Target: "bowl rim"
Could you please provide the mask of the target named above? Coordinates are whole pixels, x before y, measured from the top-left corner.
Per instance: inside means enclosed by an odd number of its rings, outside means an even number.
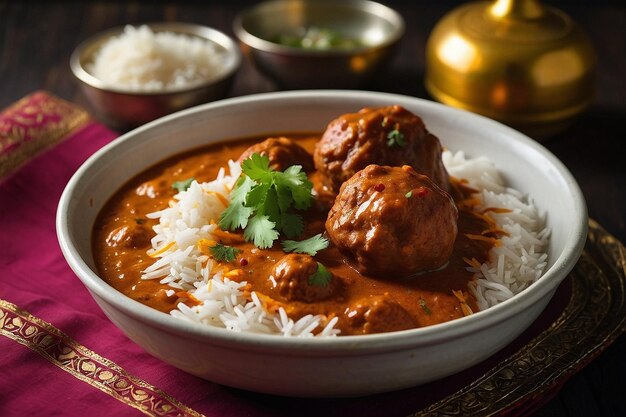
[[[242,65],[242,54],[237,42],[225,33],[211,27],[193,23],[177,22],[150,22],[130,24],[112,27],[96,33],[79,43],[71,54],[69,63],[72,73],[78,80],[91,87],[102,91],[141,97],[166,96],[182,93],[188,93],[208,87],[228,78],[235,74]],[[127,26],[138,28],[142,26],[147,26],[154,32],[171,32],[177,34],[182,34],[203,39],[219,46],[225,50],[226,57],[224,67],[208,79],[196,81],[184,86],[173,87],[160,90],[139,90],[111,84],[98,78],[90,73],[82,64],[84,53],[95,43],[104,43],[106,39],[122,34]]]
[[[318,356],[342,354],[366,354],[373,352],[387,352],[432,345],[479,331],[508,319],[534,304],[556,288],[574,266],[583,249],[587,234],[587,209],[581,189],[570,172],[560,160],[542,145],[519,132],[488,118],[462,110],[419,98],[387,93],[350,90],[297,90],[291,91],[264,93],[225,99],[201,105],[177,112],[148,123],[125,134],[100,149],[84,162],[66,185],[57,208],[56,225],[58,240],[67,262],[91,293],[127,315],[139,320],[145,325],[155,327],[172,334],[196,340],[238,349],[265,351],[270,350],[278,354],[294,356],[305,353],[310,356]],[[573,202],[577,221],[571,225],[570,236],[563,250],[540,280],[512,298],[486,310],[444,323],[414,329],[378,334],[324,338],[287,338],[276,335],[252,334],[240,333],[184,321],[153,309],[129,298],[111,287],[94,273],[80,256],[71,239],[69,220],[65,214],[81,179],[100,158],[137,136],[193,115],[225,108],[275,102],[287,103],[308,100],[312,102],[343,98],[365,100],[379,99],[394,102],[411,102],[423,107],[441,111],[453,117],[480,123],[485,128],[497,130],[511,140],[541,153],[568,185],[568,190]]]
[[[270,0],[255,5],[238,13],[233,22],[233,31],[239,40],[250,47],[264,52],[307,57],[327,57],[348,56],[386,48],[398,42],[404,34],[405,30],[404,20],[398,12],[390,7],[383,4],[369,0],[281,0]],[[391,35],[376,45],[367,45],[346,49],[331,48],[327,49],[307,49],[285,45],[270,41],[253,34],[244,27],[243,20],[264,9],[274,5],[287,4],[297,2],[309,4],[316,6],[322,5],[331,6],[352,6],[382,17],[386,20],[390,21],[395,29]]]

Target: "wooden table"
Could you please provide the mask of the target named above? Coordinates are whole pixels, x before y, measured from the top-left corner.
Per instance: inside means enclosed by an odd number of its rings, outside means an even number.
[[[224,5],[213,2],[75,2],[55,2],[45,3],[0,1],[0,109],[35,90],[43,89],[90,109],[71,74],[68,62],[73,48],[83,39],[103,29],[129,23],[176,20],[208,25],[232,35],[231,23],[236,13],[251,2],[231,1]],[[589,214],[619,239],[626,243],[626,154],[623,150],[626,137],[623,127],[626,113],[626,6],[611,2],[588,4],[562,2],[556,5],[577,21],[589,35],[598,54],[597,97],[591,109],[569,130],[543,143],[561,159],[577,179],[587,199]],[[601,355],[566,383],[558,395],[537,412],[535,416],[609,416],[626,415],[626,337],[622,336]],[[430,2],[386,2],[401,12],[407,23],[407,32],[388,70],[388,77],[379,80],[369,89],[429,98],[423,87],[424,49],[428,34],[440,17],[459,3],[450,1]],[[246,61],[231,92],[232,96],[277,90],[275,86],[256,72]]]

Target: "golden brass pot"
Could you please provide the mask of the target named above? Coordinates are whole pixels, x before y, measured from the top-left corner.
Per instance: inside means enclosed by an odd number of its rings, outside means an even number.
[[[431,33],[426,50],[426,88],[434,98],[446,104],[475,112],[505,123],[539,139],[563,130],[576,116],[589,106],[592,99],[595,62],[595,54],[587,37],[573,20],[559,10],[541,5],[537,0],[498,0],[493,2],[474,2],[458,7],[443,17]]]

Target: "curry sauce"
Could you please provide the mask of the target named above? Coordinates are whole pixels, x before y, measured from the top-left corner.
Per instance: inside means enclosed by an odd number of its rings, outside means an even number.
[[[454,180],[451,185],[453,196],[459,209],[458,232],[452,255],[444,268],[401,279],[390,279],[384,276],[366,276],[358,272],[344,255],[332,244],[315,256],[332,274],[338,289],[331,298],[310,302],[289,300],[283,296],[269,277],[276,264],[286,255],[277,241],[271,249],[260,249],[244,241],[242,233],[224,233],[220,242],[240,249],[235,261],[229,263],[228,268],[239,272],[235,279],[248,281],[250,290],[262,294],[284,308],[291,318],[296,319],[307,314],[323,314],[340,318],[337,325],[343,335],[398,330],[408,326],[394,327],[393,318],[382,315],[377,325],[366,329],[355,324],[354,317],[359,314],[358,307],[361,300],[372,300],[382,297],[393,300],[408,312],[413,327],[421,327],[456,319],[477,310],[475,301],[467,288],[474,275],[466,270],[468,260],[485,262],[495,240],[489,237],[493,227],[483,216],[474,214],[469,203],[471,190]],[[227,167],[228,160],[235,160],[251,145],[266,137],[241,139],[237,141],[212,145],[167,159],[132,179],[109,200],[94,224],[93,245],[94,258],[100,274],[107,283],[129,297],[162,312],[170,312],[180,301],[190,305],[195,302],[185,291],[175,290],[175,294],[168,296],[166,292],[170,287],[156,280],[141,280],[141,272],[156,260],[147,254],[150,245],[145,243],[154,235],[152,228],[157,221],[146,218],[147,214],[163,209],[177,192],[171,184],[192,177],[201,182],[214,180],[220,167]],[[304,212],[305,229],[301,239],[325,232],[324,223],[328,212],[318,206]],[[309,152],[313,151],[320,135],[306,134],[287,134],[289,138],[294,140]],[[125,239],[137,240],[137,244],[123,245],[109,244],[117,235],[124,234]],[[126,233],[140,226],[139,230],[147,230],[149,235]],[[312,182],[317,180],[313,171],[309,176]],[[481,239],[474,236],[488,236]]]

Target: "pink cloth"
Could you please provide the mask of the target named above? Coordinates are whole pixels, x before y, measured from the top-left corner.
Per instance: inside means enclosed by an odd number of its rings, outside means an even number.
[[[68,132],[72,131],[83,125],[89,118],[88,113],[81,108],[63,100],[55,97],[44,91],[38,91],[27,96],[0,112],[0,178],[7,175],[39,153],[65,138]]]
[[[34,316],[51,324],[77,342],[103,357],[114,362],[129,374],[161,389],[154,395],[164,397],[165,393],[181,404],[207,416],[259,417],[274,416],[332,416],[337,415],[380,416],[403,416],[421,409],[470,383],[546,327],[562,309],[569,291],[567,283],[559,289],[557,300],[527,332],[498,355],[467,371],[431,384],[401,391],[353,399],[318,400],[274,397],[221,386],[187,374],[152,357],[124,336],[104,315],[64,260],[56,239],[55,222],[56,207],[64,186],[82,162],[103,145],[114,139],[115,133],[92,121],[59,145],[34,159],[0,184],[0,300],[5,300],[29,312]],[[140,414],[138,410],[65,371],[7,334],[0,332],[0,416],[54,415],[73,416],[132,416]],[[536,404],[525,404],[523,408],[527,413]],[[4,320],[14,320],[11,315],[4,314]],[[29,336],[26,325],[23,336]],[[174,410],[166,415],[175,415]],[[86,364],[77,362],[78,367]]]

